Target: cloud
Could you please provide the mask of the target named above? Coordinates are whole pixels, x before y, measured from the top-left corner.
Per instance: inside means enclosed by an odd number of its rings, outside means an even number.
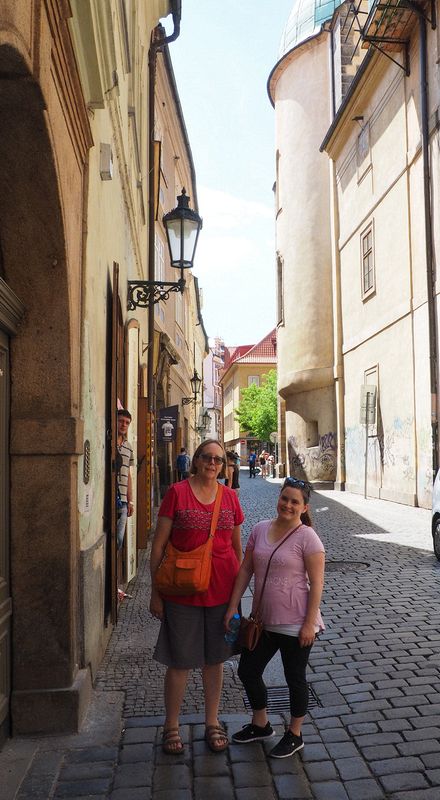
[[[263,203],[238,197],[223,191],[202,186],[198,190],[199,209],[204,221],[204,229],[214,230],[215,228],[233,230],[253,225],[259,220],[266,220],[273,223],[274,215],[273,208]]]
[[[200,213],[203,217],[204,225],[200,235],[195,261],[195,273],[198,277],[203,294],[203,307],[202,312],[208,336],[220,335],[230,344],[257,342],[274,327],[275,305],[275,254],[273,209],[260,202],[232,195],[212,188],[202,187],[198,193]]]

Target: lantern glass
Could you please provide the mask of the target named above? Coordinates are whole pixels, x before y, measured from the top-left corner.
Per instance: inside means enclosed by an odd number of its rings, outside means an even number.
[[[210,415],[208,411],[205,411],[203,415],[202,416],[203,426],[207,432],[209,432],[211,427],[211,419]]]
[[[189,198],[183,188],[182,193],[177,199],[178,203],[176,208],[164,216],[163,222],[166,229],[171,262],[172,267],[182,269],[187,269],[192,268],[199,232],[202,226],[202,220],[196,212],[189,208]]]
[[[200,391],[202,381],[198,374],[196,370],[195,369],[193,376],[190,380],[194,396],[198,396],[197,395]]]

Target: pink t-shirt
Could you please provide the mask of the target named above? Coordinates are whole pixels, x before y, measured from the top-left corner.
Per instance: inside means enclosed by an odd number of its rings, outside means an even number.
[[[244,516],[236,492],[224,486],[219,518],[213,544],[213,553],[210,585],[206,593],[187,596],[170,596],[164,598],[176,603],[198,606],[212,606],[224,604],[229,601],[236,576],[240,566],[232,544],[232,529],[243,522]],[[171,486],[162,501],[158,515],[171,518],[173,523],[170,539],[173,546],[182,551],[191,550],[206,542],[209,534],[214,504],[203,504],[194,495],[189,480],[184,480]]]
[[[302,625],[306,616],[309,593],[309,583],[304,561],[304,557],[319,552],[325,552],[323,544],[313,528],[302,525],[279,548],[272,558],[260,608],[260,614],[265,625]],[[265,520],[257,524],[251,532],[246,549],[253,552],[253,562],[255,581],[255,588],[253,610],[257,607],[266,569],[270,556],[279,543],[272,544],[268,542],[267,536],[272,520]],[[324,625],[319,610],[315,622],[319,630],[324,630]]]

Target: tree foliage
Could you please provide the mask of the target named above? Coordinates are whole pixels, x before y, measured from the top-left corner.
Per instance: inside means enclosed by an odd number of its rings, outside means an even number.
[[[268,441],[271,433],[277,430],[277,375],[276,370],[270,370],[268,374],[262,376],[262,382],[260,386],[253,384],[242,390],[240,403],[236,411],[235,416],[240,425],[240,430],[245,431],[250,435],[264,441]]]

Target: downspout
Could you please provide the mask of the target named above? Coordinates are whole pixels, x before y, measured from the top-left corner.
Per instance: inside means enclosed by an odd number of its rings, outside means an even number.
[[[181,0],[172,0],[173,32],[169,37],[165,36],[165,30],[162,25],[158,25],[152,32],[148,58],[149,95],[148,104],[148,244],[148,281],[155,281],[155,208],[154,175],[154,140],[155,118],[155,95],[157,54],[163,46],[177,39],[180,33],[181,5]],[[154,323],[155,305],[151,304],[148,308],[148,340],[147,363],[147,396],[149,456],[147,467],[150,477],[150,495],[148,501],[151,507],[150,519],[152,522],[156,481],[154,440],[155,442],[154,424],[155,401],[154,394]]]
[[[332,273],[332,296],[334,332],[333,337],[333,375],[335,383],[336,423],[336,471],[334,488],[341,491],[345,490],[346,475],[345,466],[345,437],[344,366],[342,350],[342,312],[339,237],[340,233],[336,173],[336,164],[334,160],[329,160],[331,239]],[[335,42],[333,26],[330,31],[331,100],[332,123],[335,119],[336,111],[335,61],[334,56]]]
[[[149,54],[149,99],[148,132],[149,149],[148,156],[148,190],[149,194],[148,203],[148,281],[155,281],[155,211],[154,180],[154,138],[155,116],[155,97],[156,75],[157,54],[164,45],[176,40],[180,33],[181,5],[180,0],[174,0],[172,13],[174,29],[171,35],[165,37],[165,30],[162,25],[158,25],[152,32]],[[154,349],[154,317],[155,307],[152,303],[148,309],[148,347],[147,372],[147,386],[148,410],[150,414],[154,412],[153,385],[154,373],[153,369]]]
[[[429,335],[430,385],[431,396],[432,466],[434,480],[438,467],[438,430],[437,391],[438,379],[437,375],[438,355],[438,342],[435,305],[435,271],[433,247],[432,216],[430,184],[429,141],[428,67],[427,62],[427,26],[424,14],[416,4],[410,1],[409,5],[418,18],[419,26],[420,88],[421,120],[421,130],[423,173],[424,207],[425,239],[425,249]]]
[[[343,335],[342,330],[341,271],[340,273],[339,228],[339,214],[336,173],[336,164],[334,160],[330,159],[329,177],[330,181],[331,252],[332,262],[332,285],[333,323],[334,327],[333,338],[333,376],[335,383],[336,421],[336,436],[337,442],[335,488],[341,491],[345,490],[346,475],[345,466],[345,409],[344,366],[342,350]]]

